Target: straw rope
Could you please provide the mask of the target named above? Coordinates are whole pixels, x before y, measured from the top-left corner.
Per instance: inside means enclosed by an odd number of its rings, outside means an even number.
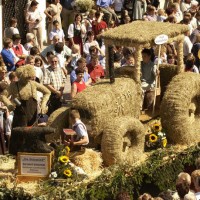
[[[184,55],[183,54],[183,49],[184,37],[183,35],[179,37],[179,41],[176,43],[178,43],[177,52],[177,57],[178,71],[179,73],[184,72],[184,63],[183,59]]]

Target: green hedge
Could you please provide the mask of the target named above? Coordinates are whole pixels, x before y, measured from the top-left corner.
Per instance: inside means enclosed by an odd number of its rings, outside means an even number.
[[[6,195],[7,199],[17,199],[18,195],[20,198],[18,199],[47,199],[49,200],[54,198],[57,199],[64,199],[69,198],[77,200],[98,200],[115,199],[116,195],[121,191],[125,191],[129,193],[133,199],[135,199],[150,186],[157,189],[153,195],[157,195],[157,193],[170,189],[175,190],[175,181],[179,173],[183,171],[186,167],[195,165],[195,160],[199,157],[200,149],[200,145],[198,144],[186,149],[182,151],[178,152],[176,147],[172,147],[164,149],[159,149],[154,151],[150,153],[148,159],[142,164],[138,166],[132,166],[125,164],[120,166],[114,165],[104,169],[103,173],[97,178],[93,181],[89,183],[82,183],[78,185],[74,186],[67,183],[58,183],[53,181],[49,181],[41,183],[40,189],[35,197],[32,197],[28,194],[24,193],[22,188],[18,189],[14,187],[12,190],[8,190],[5,185],[0,185],[0,195]],[[9,195],[14,198],[10,198]]]

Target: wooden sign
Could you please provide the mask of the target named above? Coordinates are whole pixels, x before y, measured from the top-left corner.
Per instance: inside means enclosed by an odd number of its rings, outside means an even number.
[[[26,182],[27,181],[33,181],[41,179],[47,179],[51,171],[52,160],[53,152],[51,153],[32,153],[18,152],[17,158],[18,166],[18,171],[17,180]]]

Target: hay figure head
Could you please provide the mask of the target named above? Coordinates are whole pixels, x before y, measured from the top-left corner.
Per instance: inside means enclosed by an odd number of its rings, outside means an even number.
[[[35,76],[36,76],[34,68],[32,65],[26,65],[21,67],[19,67],[16,71],[18,79],[19,77],[19,82],[24,85],[25,84],[27,84],[30,80],[34,80]]]

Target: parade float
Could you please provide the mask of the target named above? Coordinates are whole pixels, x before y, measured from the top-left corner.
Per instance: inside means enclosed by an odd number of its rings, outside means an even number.
[[[48,143],[53,143],[54,152],[51,158],[51,169],[46,180],[26,183],[17,183],[15,174],[19,168],[12,167],[6,171],[5,163],[10,159],[15,160],[8,157],[2,157],[2,162],[5,166],[0,168],[3,177],[0,184],[0,195],[7,198],[36,199],[114,199],[121,192],[127,192],[134,199],[144,192],[154,191],[153,196],[168,189],[174,190],[176,177],[182,170],[193,171],[195,164],[195,160],[199,157],[198,130],[199,115],[198,102],[200,92],[198,75],[190,73],[184,73],[183,52],[183,45],[184,35],[188,30],[188,26],[168,23],[135,21],[109,30],[101,35],[106,46],[106,70],[109,77],[102,81],[78,94],[70,106],[61,108],[55,111],[50,117],[47,126],[56,130],[45,137]],[[155,45],[154,41],[156,37],[163,34],[168,35],[168,43],[177,42],[178,65],[171,65],[165,64],[159,66],[161,91],[164,96],[161,104],[160,119],[153,119],[146,123],[140,121],[141,90],[140,79],[140,65],[142,58],[141,53],[143,48],[149,48]],[[69,113],[72,108],[78,109],[81,115],[81,119],[87,125],[91,146],[78,153],[74,153],[62,145],[58,144],[62,137],[64,128],[70,128]],[[113,62],[113,45],[135,47],[135,67],[125,67],[116,72],[116,78]],[[32,192],[26,188],[32,187]]]

